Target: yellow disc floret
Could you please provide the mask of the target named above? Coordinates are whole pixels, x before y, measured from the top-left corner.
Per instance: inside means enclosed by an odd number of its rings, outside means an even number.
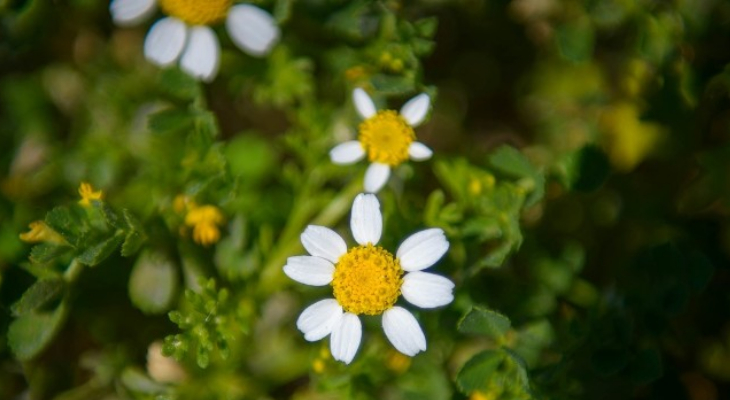
[[[390,253],[381,247],[369,244],[350,249],[347,253],[340,257],[336,265],[332,283],[334,296],[345,311],[357,314],[378,315],[391,308],[395,303],[400,294],[403,272],[398,260]]]
[[[232,0],[159,0],[160,7],[165,14],[175,17],[191,25],[210,25],[221,21],[225,19],[232,4]]]
[[[391,110],[383,110],[362,122],[359,127],[359,140],[366,152],[370,161],[385,164],[392,166],[396,166],[408,159],[408,150],[410,145],[416,138],[413,129],[399,113]]]

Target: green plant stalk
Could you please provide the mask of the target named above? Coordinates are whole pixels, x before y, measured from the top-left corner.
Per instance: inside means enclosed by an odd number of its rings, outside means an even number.
[[[262,270],[259,286],[259,291],[262,296],[267,296],[279,290],[286,282],[282,269],[288,257],[303,250],[300,240],[299,235],[291,235],[287,238],[286,238],[275,247]],[[316,216],[311,220],[311,224],[326,226],[334,225],[350,210],[352,202],[355,196],[362,191],[362,181],[358,179],[353,181],[347,186]],[[301,218],[290,218],[288,223],[282,232],[301,232],[308,223]],[[297,216],[304,207],[301,207],[292,213]],[[303,193],[308,192],[304,189]]]

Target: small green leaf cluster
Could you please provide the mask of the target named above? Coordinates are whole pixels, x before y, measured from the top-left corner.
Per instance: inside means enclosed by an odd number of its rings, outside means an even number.
[[[185,290],[185,301],[184,308],[169,313],[170,320],[183,332],[168,336],[164,339],[163,354],[167,356],[171,356],[180,361],[186,358],[189,354],[193,354],[197,365],[201,368],[207,368],[211,361],[211,356],[218,356],[225,361],[230,355],[230,342],[248,331],[248,322],[241,313],[230,312],[233,306],[229,297],[229,292],[225,287],[217,290],[215,280],[211,278],[206,281],[201,281],[200,293],[190,289]]]

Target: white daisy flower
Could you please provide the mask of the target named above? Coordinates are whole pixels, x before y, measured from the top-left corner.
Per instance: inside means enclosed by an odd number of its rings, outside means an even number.
[[[210,26],[224,20],[229,34],[233,42],[244,51],[254,56],[262,56],[268,53],[278,40],[280,33],[271,15],[262,9],[246,4],[233,5],[231,0],[111,0],[110,11],[115,23],[119,25],[134,25],[151,16],[158,6],[167,17],[159,20],[150,29],[144,42],[144,55],[151,62],[162,67],[179,63],[180,68],[193,77],[209,82],[216,76],[220,62],[220,45],[218,40]]]
[[[309,225],[301,235],[302,244],[310,255],[290,257],[284,267],[285,274],[294,280],[307,285],[318,286],[332,285],[334,298],[322,300],[311,305],[303,311],[297,321],[297,326],[307,341],[316,341],[330,335],[330,349],[334,358],[349,364],[353,359],[359,347],[362,335],[362,327],[358,315],[382,315],[382,325],[386,336],[396,349],[405,355],[412,356],[427,349],[425,336],[414,316],[404,308],[394,305],[401,294],[409,303],[422,308],[433,308],[449,304],[453,299],[454,284],[447,278],[422,271],[436,263],[448,250],[449,244],[442,230],[437,228],[420,231],[405,239],[394,255],[377,245],[381,237],[382,221],[379,202],[373,194],[359,194],[354,201],[351,216],[351,228],[353,236],[359,246],[348,249],[344,240],[334,231],[326,227]]]
[[[364,120],[359,127],[358,140],[348,141],[338,145],[330,151],[330,157],[335,164],[351,164],[363,159],[366,155],[371,163],[366,172],[364,182],[365,192],[376,193],[381,189],[389,178],[391,169],[410,159],[417,161],[429,159],[432,155],[432,150],[422,143],[416,141],[414,128],[423,122],[429,110],[430,104],[430,97],[424,93],[417,95],[404,104],[399,112],[388,110],[377,111],[373,101],[363,89],[358,88],[353,91],[353,101],[358,112]]]

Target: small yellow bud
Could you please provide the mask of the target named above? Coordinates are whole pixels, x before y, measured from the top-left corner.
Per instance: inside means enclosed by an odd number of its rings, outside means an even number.
[[[91,184],[86,182],[82,182],[79,187],[78,192],[81,197],[79,204],[85,207],[89,207],[92,200],[101,200],[104,193],[100,190],[95,192]]]
[[[39,220],[40,221],[35,221],[29,224],[30,232],[20,233],[19,238],[23,241],[29,243],[34,243],[47,242],[59,244],[63,244],[67,243],[63,237],[51,228],[44,222]]]
[[[224,217],[217,207],[209,205],[201,206],[189,205],[190,209],[187,213],[185,220],[185,224],[193,228],[193,240],[203,246],[207,246],[218,241],[220,237],[220,232],[218,226],[223,223]]]

